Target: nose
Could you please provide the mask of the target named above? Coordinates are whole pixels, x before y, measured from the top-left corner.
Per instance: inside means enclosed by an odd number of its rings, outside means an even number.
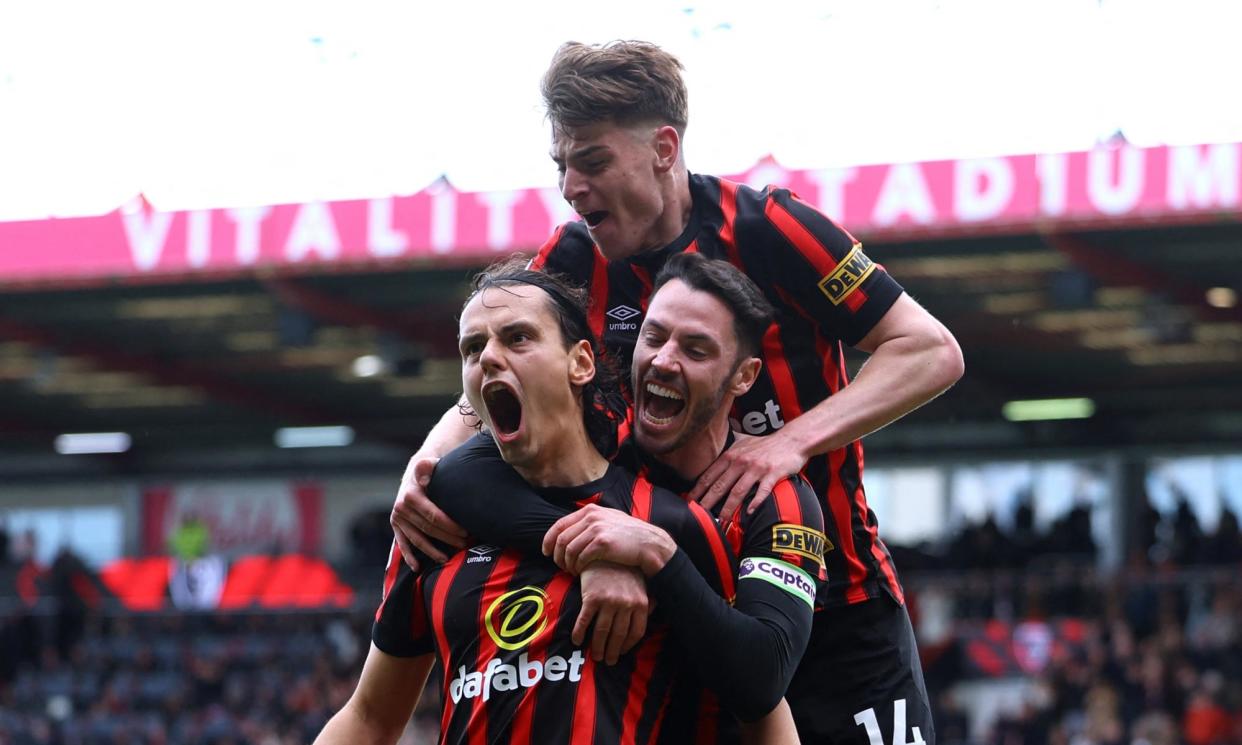
[[[584,197],[587,192],[587,186],[585,177],[573,168],[567,168],[565,172],[561,175],[561,190],[563,198],[568,202],[571,203]]]
[[[484,370],[491,371],[504,368],[504,357],[502,353],[502,346],[497,339],[491,338],[485,345],[479,356],[479,364]]]
[[[671,342],[666,342],[657,349],[651,360],[650,365],[653,371],[661,375],[670,375],[675,372],[676,362],[675,355],[675,351],[672,347]]]

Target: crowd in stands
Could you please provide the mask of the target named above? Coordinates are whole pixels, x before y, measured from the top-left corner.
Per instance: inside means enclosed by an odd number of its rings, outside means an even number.
[[[40,643],[41,624],[35,623],[36,638],[23,641],[39,651],[36,659],[23,661],[14,675],[0,686],[0,745],[287,745],[308,743],[352,693],[366,648],[369,618],[363,614],[341,612],[228,615],[211,613],[103,616],[91,618],[85,633],[66,658],[51,644]],[[435,741],[437,696],[426,695],[405,739],[405,745]]]
[[[1225,508],[1214,531],[1204,532],[1190,507],[1183,501],[1169,517],[1149,507],[1140,516],[1127,561],[1119,572],[1099,572],[1088,510],[1073,509],[1045,533],[1034,531],[1029,510],[1019,509],[1011,531],[1002,530],[994,519],[962,530],[940,555],[917,551],[907,558],[921,570],[906,573],[913,596],[937,594],[947,599],[957,632],[944,649],[928,645],[923,651],[937,653],[927,666],[928,689],[940,691],[937,730],[940,743],[1109,745],[1242,745],[1242,554],[1237,515]],[[1017,702],[984,727],[972,727],[960,696],[951,695],[968,667],[961,631],[967,624],[994,625],[1003,620],[1008,629],[1035,627],[1048,633],[1047,661],[1029,673]],[[1076,620],[1073,643],[1053,643],[1056,619]]]
[[[1006,530],[993,520],[966,527],[941,547],[897,550],[916,621],[939,596],[953,625],[946,641],[923,642],[929,690],[934,691],[938,740],[943,745],[1242,745],[1242,545],[1236,516],[1225,509],[1214,531],[1205,532],[1184,503],[1170,516],[1149,509],[1139,520],[1132,553],[1120,572],[1099,571],[1088,509],[1075,508],[1046,531],[1036,530],[1028,508],[1021,508]],[[373,547],[357,559],[356,576],[368,578],[354,610],[277,614],[161,613],[141,615],[119,613],[82,598],[81,568],[70,556],[61,558],[55,612],[42,612],[17,597],[0,601],[0,745],[244,745],[282,745],[308,742],[352,692],[364,656],[382,557]],[[1016,696],[985,720],[977,716],[977,691],[999,683],[969,665],[962,632],[972,624],[1016,624],[1072,618],[1077,631],[1072,643],[1052,646],[1045,662],[1021,674]],[[435,742],[439,699],[434,678],[402,743]],[[358,547],[384,545],[385,527],[379,516],[355,530]],[[21,566],[11,561],[3,568],[12,575]],[[4,536],[11,550],[23,542]]]

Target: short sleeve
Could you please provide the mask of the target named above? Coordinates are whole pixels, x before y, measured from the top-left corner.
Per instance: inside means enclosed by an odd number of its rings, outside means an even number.
[[[761,581],[776,586],[813,608],[826,585],[827,577],[824,560],[827,539],[819,501],[810,486],[800,477],[784,479],[775,486],[771,495],[754,513],[740,517],[743,536],[738,575],[739,594],[747,581]]]
[[[867,257],[860,242],[818,210],[785,189],[773,188],[756,196],[751,192],[751,198],[762,201],[745,212],[751,217],[738,226],[738,244],[742,260],[752,277],[765,278],[776,294],[791,301],[827,335],[854,346],[873,328],[904,291],[882,266]]]
[[[377,648],[389,655],[397,657],[414,657],[434,651],[433,641],[423,599],[424,575],[420,572],[414,572],[405,563],[394,542],[385,574],[383,595],[372,628],[372,640]],[[424,557],[424,562],[431,561]]]

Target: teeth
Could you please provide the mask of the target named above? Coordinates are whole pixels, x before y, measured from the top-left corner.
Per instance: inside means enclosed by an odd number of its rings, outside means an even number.
[[[661,426],[670,423],[674,417],[660,418],[653,415],[645,409],[642,413],[642,417],[650,423]]]
[[[676,391],[659,385],[654,383],[649,382],[646,387],[647,391],[652,394],[676,400],[683,400],[683,396]]]

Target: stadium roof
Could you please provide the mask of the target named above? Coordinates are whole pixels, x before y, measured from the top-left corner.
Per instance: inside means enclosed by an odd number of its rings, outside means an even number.
[[[181,264],[92,272],[12,273],[0,288],[0,476],[54,477],[75,474],[393,466],[412,451],[460,390],[454,321],[471,271],[496,255],[483,228],[472,248],[459,224],[455,245],[387,261],[324,260],[324,232],[305,228],[303,214],[343,215],[356,207],[336,204],[294,207],[276,235],[261,227],[258,256],[302,230],[314,262],[274,261],[195,272],[183,261],[194,239],[190,213],[177,213],[161,224],[159,213],[140,212],[139,237],[159,236],[158,257],[182,252]],[[902,422],[869,438],[869,454],[938,456],[975,450],[1011,454],[1046,449],[1225,443],[1242,440],[1242,312],[1235,295],[1242,287],[1242,217],[1237,206],[1237,172],[1216,181],[1216,203],[1186,183],[1202,209],[1151,208],[1137,196],[1128,214],[1111,208],[1075,215],[1074,178],[1067,183],[1069,217],[1022,213],[1025,159],[1008,159],[1015,180],[1008,206],[973,222],[961,204],[986,205],[998,178],[994,163],[966,190],[954,181],[967,167],[950,162],[942,185],[937,164],[922,164],[931,204],[952,217],[920,223],[904,170],[854,178],[859,189],[876,180],[866,214],[849,221],[869,251],[958,336],[967,357],[967,377],[950,392]],[[65,220],[47,225],[0,223],[9,259],[24,252],[27,269],[59,250],[74,226]],[[1010,422],[1001,413],[1008,400],[1083,396],[1095,402],[1093,417],[1068,421]],[[278,427],[347,424],[357,435],[351,447],[280,450],[272,440]],[[132,448],[120,455],[70,457],[55,454],[53,443],[60,433],[123,431],[132,436]],[[756,167],[773,180],[805,181],[799,191],[843,177],[780,171],[770,162]],[[902,190],[903,218],[887,225],[875,222],[891,183]],[[68,247],[85,255],[107,242],[98,230]],[[59,237],[44,254],[33,237],[46,228]],[[1093,154],[1071,154],[1068,165],[1093,163]],[[1135,193],[1177,194],[1162,183]],[[353,243],[342,226],[339,256]],[[1123,169],[1127,152],[1111,153],[1116,168]],[[858,195],[846,189],[847,214]],[[1168,173],[1177,153],[1162,155]],[[505,249],[536,247],[523,239]]]

